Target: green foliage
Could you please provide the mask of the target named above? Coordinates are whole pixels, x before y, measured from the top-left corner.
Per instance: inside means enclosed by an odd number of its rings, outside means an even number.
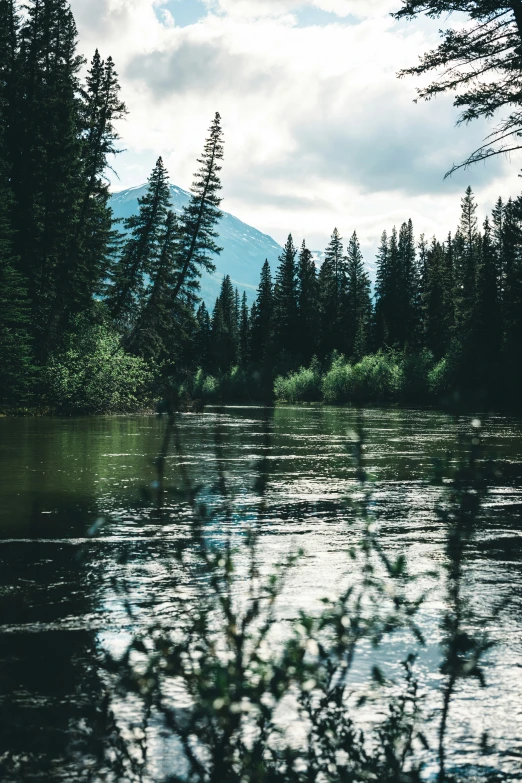
[[[320,366],[316,359],[309,368],[302,367],[295,373],[291,373],[287,376],[277,376],[274,383],[274,393],[277,400],[291,403],[302,402],[314,402],[322,400],[322,378]]]
[[[273,331],[275,344],[279,353],[293,355],[297,349],[298,309],[298,303],[296,257],[297,251],[294,246],[292,237],[290,234],[279,259],[279,264],[276,274],[273,296]]]
[[[522,67],[521,43],[522,39],[522,10],[519,2],[476,0],[471,3],[467,0],[402,0],[400,10],[394,14],[396,19],[412,19],[423,14],[432,18],[443,18],[446,29],[439,31],[442,39],[438,47],[424,54],[417,65],[402,71],[399,75],[423,75],[435,71],[437,76],[434,82],[417,90],[419,96],[427,100],[448,92],[455,94],[454,105],[462,110],[458,123],[466,123],[482,117],[490,118],[500,111],[503,118],[481,146],[461,164],[453,167],[450,172],[496,155],[520,148],[520,136],[522,125],[522,116],[520,109],[519,74]],[[454,28],[446,27],[447,17],[455,12],[459,21]],[[469,23],[464,25],[459,20],[463,17]]]
[[[151,403],[150,395],[153,378],[153,373],[143,359],[130,355],[122,348],[118,334],[109,323],[89,323],[77,321],[75,333],[69,338],[69,344],[61,351],[51,355],[41,377],[47,389],[47,402],[55,412],[68,415],[76,414],[125,412],[142,409]]]
[[[325,402],[329,404],[355,403],[398,401],[403,385],[403,370],[393,353],[378,352],[374,355],[365,356],[361,361],[353,365],[347,363],[343,356],[335,359],[330,370],[325,375],[322,386]]]

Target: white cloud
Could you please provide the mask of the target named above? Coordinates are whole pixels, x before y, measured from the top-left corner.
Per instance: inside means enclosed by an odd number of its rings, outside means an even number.
[[[438,24],[396,26],[388,12],[399,3],[386,0],[310,0],[307,5],[335,14],[332,24],[304,26],[297,23],[303,0],[207,0],[208,11],[198,23],[182,28],[175,25],[177,0],[71,0],[79,27],[82,50],[90,55],[97,45],[102,54],[115,57],[130,115],[121,127],[125,152],[117,161],[122,187],[143,183],[159,153],[164,156],[174,183],[188,188],[209,122],[217,109],[222,114],[226,139],[223,173],[225,208],[281,241],[291,231],[299,238],[306,235],[313,246],[322,247],[336,224],[346,237],[357,228],[367,249],[375,246],[382,230],[411,216],[420,232],[444,234],[456,224],[460,193],[469,181],[483,204],[489,206],[497,195],[517,192],[517,167],[500,160],[443,181],[444,172],[480,142],[485,127],[454,128],[456,113],[447,98],[428,104],[413,104],[415,80],[396,80],[396,70],[416,61],[419,54],[436,41]]]

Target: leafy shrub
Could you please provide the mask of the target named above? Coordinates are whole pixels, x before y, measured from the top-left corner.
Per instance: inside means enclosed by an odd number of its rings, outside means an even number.
[[[376,354],[367,356],[354,366],[350,381],[351,385],[350,392],[351,399],[358,402],[373,401],[393,401],[398,399],[403,387],[403,371],[394,354],[380,351]]]
[[[350,400],[350,384],[352,372],[352,367],[348,364],[343,356],[339,356],[334,359],[330,369],[323,378],[322,389],[324,402],[328,404],[341,404]]]
[[[402,389],[403,381],[403,371],[394,354],[390,353],[378,352],[377,354],[367,356],[355,365],[351,365],[342,357],[335,358],[331,367],[324,377],[322,386],[324,401],[330,404],[340,404],[350,402],[389,401],[398,399]]]
[[[66,414],[126,412],[141,409],[150,403],[153,374],[144,360],[129,354],[122,348],[119,336],[111,327],[104,323],[80,325],[65,349],[51,356],[43,372],[49,406],[57,412]]]
[[[297,372],[292,373],[285,377],[279,376],[275,379],[274,390],[276,399],[282,401],[293,403],[300,402],[309,402],[320,401],[322,397],[322,391],[321,386],[322,378],[319,364],[317,360],[313,360],[309,368],[301,367]]]

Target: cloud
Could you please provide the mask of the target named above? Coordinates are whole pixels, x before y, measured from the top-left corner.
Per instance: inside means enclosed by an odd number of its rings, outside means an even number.
[[[243,0],[206,0],[207,13],[195,24],[181,28],[176,22],[176,3],[150,0],[72,0],[84,52],[89,55],[97,44],[103,55],[113,54],[120,73],[123,97],[131,113],[120,129],[127,152],[116,161],[123,187],[143,183],[159,153],[165,157],[173,182],[188,188],[210,120],[217,109],[222,114],[226,139],[223,175],[225,208],[282,242],[290,229],[297,237],[310,236],[310,245],[323,247],[336,223],[347,237],[356,227],[366,248],[374,247],[382,230],[412,216],[420,231],[443,234],[454,226],[458,216],[460,191],[470,182],[485,206],[518,187],[516,166],[498,160],[443,181],[443,174],[477,145],[487,130],[484,124],[455,129],[456,112],[448,98],[414,105],[416,80],[397,80],[396,71],[412,63],[438,39],[438,23],[396,24],[389,15],[397,0]],[[298,14],[305,6],[332,14],[333,23],[299,26]]]
[[[201,41],[182,40],[177,47],[172,50],[142,54],[134,58],[127,68],[125,74],[127,78],[138,81],[159,100],[180,93],[212,93],[218,89],[236,90],[261,88],[266,78],[262,71],[251,67],[250,59],[244,53],[229,53],[221,40]]]
[[[307,7],[315,8],[321,11],[334,14],[341,18],[351,15],[361,18],[380,16],[396,9],[398,0],[207,0],[207,4],[210,9],[217,10],[232,17],[257,18],[265,16],[280,17]]]

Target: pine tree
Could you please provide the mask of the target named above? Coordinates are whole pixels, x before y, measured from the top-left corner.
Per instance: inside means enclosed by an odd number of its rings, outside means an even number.
[[[0,405],[24,403],[30,388],[32,369],[32,348],[29,333],[29,304],[27,294],[27,285],[18,268],[19,259],[14,255],[14,233],[12,227],[14,201],[10,179],[11,164],[8,143],[12,119],[14,82],[16,78],[15,69],[17,21],[13,3],[8,0],[0,0]]]
[[[298,342],[297,351],[302,360],[308,363],[317,351],[319,331],[319,310],[317,272],[313,256],[303,240],[299,254],[297,272],[298,308]]]
[[[256,300],[251,311],[251,357],[253,361],[258,363],[270,361],[272,357],[273,343],[272,321],[273,317],[273,291],[270,267],[266,259],[262,268]]]
[[[211,331],[211,355],[213,368],[218,371],[228,371],[238,360],[239,347],[238,342],[238,324],[235,293],[229,274],[223,278],[219,296],[213,311]]]
[[[211,336],[211,323],[209,314],[204,302],[201,302],[196,313],[196,332],[194,340],[194,354],[196,358],[196,365],[206,370],[210,368]]]
[[[505,206],[503,228],[503,246],[504,262],[503,277],[502,310],[504,341],[504,360],[505,388],[511,402],[519,406],[522,395],[522,201],[520,197],[515,201],[509,200]]]
[[[167,171],[160,156],[148,180],[147,194],[138,200],[139,213],[125,220],[125,228],[129,232],[120,256],[112,272],[112,281],[108,294],[108,305],[112,316],[126,330],[132,329],[142,308],[146,289],[145,276],[154,270],[161,251],[161,242],[168,210],[170,197]]]
[[[521,280],[522,248],[522,226],[520,220],[520,210],[519,203],[509,199],[504,208],[501,232],[499,240],[501,255],[500,263],[501,273],[501,299],[502,303],[504,340],[512,346],[516,343],[519,332],[519,325],[521,319],[520,310],[522,303],[520,288]]]
[[[183,302],[174,302],[172,294],[176,279],[179,236],[176,215],[169,209],[158,239],[158,253],[154,252],[148,260],[147,267],[149,282],[136,304],[135,319],[130,332],[126,337],[125,343],[128,350],[160,365],[177,349],[176,342],[182,335],[176,333],[176,316]],[[192,308],[192,301],[189,296],[187,304]]]
[[[473,337],[476,348],[477,361],[486,371],[486,375],[498,360],[502,343],[502,323],[501,319],[498,265],[499,261],[489,221],[486,217],[482,239],[482,249],[480,263],[477,273],[476,300],[473,316]]]
[[[477,225],[476,210],[477,208],[471,188],[469,186],[461,203],[461,216],[459,228],[454,241],[455,261],[455,289],[456,323],[459,331],[464,338],[469,333],[475,300],[476,278],[480,249],[480,243]]]
[[[369,278],[365,270],[357,234],[354,232],[349,241],[346,260],[346,275],[347,279],[346,288],[347,338],[347,352],[349,356],[354,356],[358,359],[369,352],[370,342],[370,331],[372,316],[372,310]]]
[[[79,269],[75,258],[71,258],[70,250],[80,207],[82,190],[81,121],[79,90],[79,71],[84,61],[76,52],[77,31],[67,0],[29,0],[20,34],[18,81],[14,132],[12,136],[12,166],[11,179],[15,201],[14,221],[16,254],[20,259],[20,271],[28,282],[32,311],[31,319],[41,362],[61,336],[59,326],[78,310],[77,290],[74,281]]]
[[[390,317],[391,301],[390,278],[389,243],[386,230],[381,234],[381,240],[376,259],[375,307],[374,316],[374,343],[377,348],[382,348],[390,344]]]
[[[420,271],[417,266],[415,244],[411,219],[401,225],[398,242],[398,268],[394,287],[395,321],[396,326],[395,341],[403,348],[407,343],[410,347],[417,345],[420,335]]]
[[[323,357],[328,355],[334,350],[346,352],[346,330],[347,326],[345,320],[346,310],[345,306],[346,286],[346,261],[341,237],[336,227],[325,251],[325,256],[318,275],[319,332],[319,352]]]
[[[485,0],[402,0],[400,10],[394,14],[396,19],[412,19],[423,14],[431,18],[448,17],[455,13],[458,25],[440,31],[442,39],[438,47],[424,54],[417,65],[400,72],[399,76],[414,74],[420,76],[436,70],[436,80],[418,90],[420,97],[426,99],[449,92],[455,96],[454,105],[462,110],[458,123],[466,123],[481,117],[490,118],[498,111],[502,112],[502,120],[481,146],[462,163],[453,167],[451,171],[508,151],[519,149],[522,126],[522,115],[520,111],[520,84],[519,75],[522,68],[522,8],[519,0],[494,1]]]
[[[294,246],[292,237],[290,234],[279,258],[279,266],[277,270],[274,288],[273,321],[274,342],[278,352],[293,356],[296,350],[297,344],[298,315],[297,302],[297,273],[295,260],[297,252]]]
[[[81,297],[80,307],[87,308],[94,295],[100,292],[102,284],[108,273],[112,234],[112,212],[109,206],[109,192],[106,171],[109,166],[109,157],[118,154],[116,143],[119,137],[113,124],[127,114],[125,104],[119,99],[119,84],[113,60],[109,57],[104,63],[97,49],[86,77],[86,86],[81,92],[81,153],[83,172],[82,194],[78,217],[71,243],[70,256],[76,259],[77,271],[74,280],[75,297]]]
[[[239,360],[242,365],[247,365],[250,360],[250,317],[246,293],[247,292],[243,292],[240,311],[239,322]]]
[[[451,315],[448,309],[447,292],[445,277],[446,261],[444,248],[434,237],[426,254],[426,269],[423,301],[424,339],[424,344],[433,354],[436,359],[441,359],[447,351],[451,334]]]
[[[211,272],[215,269],[210,256],[221,253],[221,249],[215,242],[218,235],[214,228],[223,215],[219,208],[222,199],[218,196],[221,186],[219,175],[221,169],[220,162],[223,158],[223,134],[220,115],[216,113],[209,130],[209,134],[201,157],[198,161],[200,168],[195,175],[191,190],[191,197],[188,205],[184,208],[180,217],[180,245],[178,278],[174,291],[174,299],[178,296],[184,286],[191,285],[194,289],[198,288],[202,269]]]
[[[401,271],[397,232],[394,225],[388,241],[388,247],[386,256],[385,279],[379,283],[379,293],[382,285],[382,294],[379,309],[382,313],[386,346],[393,347],[400,345],[402,315],[399,309],[398,303],[401,298],[400,285]]]

